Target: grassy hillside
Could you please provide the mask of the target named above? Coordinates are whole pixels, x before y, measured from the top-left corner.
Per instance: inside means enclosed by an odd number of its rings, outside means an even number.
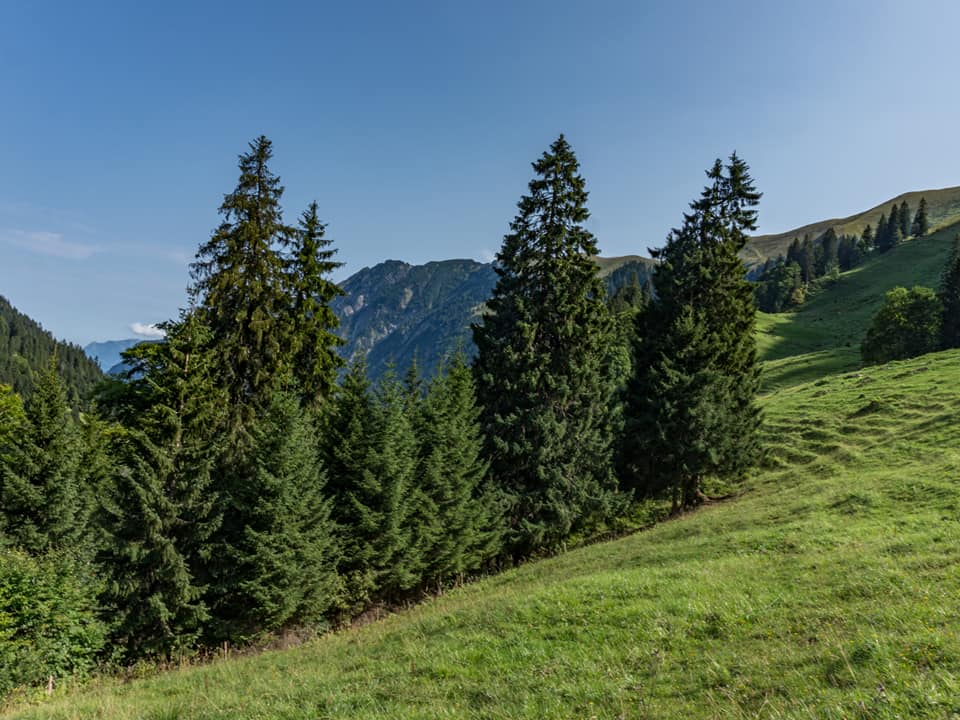
[[[958,223],[943,228],[924,238],[908,242],[883,255],[875,254],[864,264],[840,276],[839,280],[816,293],[794,312],[771,315],[760,313],[758,317],[758,343],[762,359],[766,361],[764,383],[768,390],[818,378],[828,374],[858,367],[860,343],[887,290],[898,285],[908,287],[919,285],[937,288],[954,237],[960,230]]]
[[[32,709],[18,707],[8,715],[26,718],[174,719],[179,718],[809,718],[945,718],[960,714],[960,572],[956,563],[960,510],[960,352],[950,352],[826,379],[780,391],[765,399],[769,458],[738,497],[619,541],[588,547],[471,585],[411,610],[292,649],[225,661],[125,684],[112,681]]]
[[[875,230],[881,214],[889,214],[891,206],[895,203],[907,202],[912,212],[917,210],[921,197],[925,197],[928,205],[928,216],[933,230],[957,222],[960,218],[960,186],[941,189],[917,191],[902,194],[868,210],[845,218],[836,218],[817,222],[782,233],[752,237],[742,254],[744,260],[750,265],[761,263],[770,257],[785,255],[790,242],[795,238],[810,234],[814,239],[832,226],[838,234],[851,234],[860,235],[867,224],[871,224]]]

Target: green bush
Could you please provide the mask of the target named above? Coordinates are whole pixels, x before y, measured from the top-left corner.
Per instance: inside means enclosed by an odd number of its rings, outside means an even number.
[[[105,626],[97,616],[96,587],[91,574],[79,563],[63,556],[30,557],[18,551],[0,549],[0,698],[19,687],[45,683],[51,675],[57,680],[70,676],[83,676],[92,669],[105,642]]]
[[[884,304],[876,314],[861,346],[861,355],[864,363],[877,364],[914,357],[939,350],[942,306],[935,292],[929,288],[918,286],[908,290],[902,287],[896,287],[886,293]]]

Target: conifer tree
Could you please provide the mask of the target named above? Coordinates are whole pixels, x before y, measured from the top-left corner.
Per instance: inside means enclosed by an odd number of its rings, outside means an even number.
[[[906,238],[910,236],[911,232],[912,222],[910,209],[908,203],[904,200],[899,207],[898,216],[899,229],[902,238]]]
[[[480,411],[476,403],[474,378],[461,350],[447,361],[430,383],[423,405],[423,420],[420,432],[421,447],[418,473],[431,511],[427,519],[430,523],[424,566],[425,579],[438,584],[480,568],[499,552],[502,521],[494,488],[487,481],[488,464],[482,459],[482,435],[480,425]]]
[[[88,527],[90,499],[82,480],[81,460],[83,453],[82,438],[68,406],[66,390],[56,371],[57,357],[53,355],[46,369],[36,375],[32,396],[24,409],[26,422],[0,478],[0,529],[14,544],[31,553],[38,554],[53,550],[75,550],[84,543]]]
[[[683,226],[669,234],[665,248],[654,252],[660,261],[653,277],[658,296],[638,318],[635,373],[628,387],[624,446],[629,484],[644,494],[671,490],[675,509],[693,506],[702,500],[702,483],[707,476],[736,477],[757,460],[759,413],[754,401],[760,378],[754,339],[755,314],[752,289],[744,276],[738,253],[747,241],[747,232],[755,228],[759,197],[745,163],[734,154],[725,166],[718,160],[708,173],[710,182],[684,219]]]
[[[227,390],[234,432],[242,431],[260,409],[269,406],[273,393],[291,365],[290,351],[297,346],[293,339],[289,297],[286,291],[285,262],[279,250],[295,235],[294,229],[284,224],[280,204],[283,188],[268,166],[272,153],[272,143],[261,135],[239,159],[240,175],[236,189],[226,196],[219,210],[224,219],[207,243],[201,246],[192,267],[193,285],[190,292],[203,322],[210,330],[217,384]]]
[[[950,349],[960,347],[960,233],[954,238],[950,255],[943,271],[938,295],[943,307],[941,331],[941,349]]]
[[[929,222],[925,197],[921,197],[916,215],[914,217],[911,229],[911,233],[914,237],[919,238],[925,236],[929,230]]]
[[[867,224],[864,229],[860,240],[861,249],[864,253],[868,252],[875,247],[875,236],[874,231],[871,225]]]
[[[100,395],[100,407],[108,417],[122,424],[109,431],[112,476],[101,497],[99,523],[105,538],[99,559],[109,578],[103,600],[114,616],[114,642],[124,648],[127,660],[151,655],[168,658],[190,651],[203,631],[210,615],[204,596],[210,558],[210,539],[220,522],[220,504],[212,489],[212,472],[222,443],[226,412],[225,395],[213,383],[207,330],[194,314],[184,313],[178,323],[165,323],[166,339],[161,343],[137,345],[123,355],[130,366],[126,382],[113,381]]]
[[[416,477],[417,442],[409,414],[409,394],[390,372],[382,379],[374,397],[365,376],[366,365],[356,360],[351,366],[336,397],[326,429],[326,450],[334,517],[339,526],[342,555],[340,570],[345,586],[347,607],[355,610],[373,601],[395,599],[414,588],[422,578],[422,554],[428,530],[417,525],[417,511],[425,501]]]
[[[252,427],[252,463],[250,475],[237,485],[239,496],[231,498],[225,508],[224,524],[236,530],[228,534],[229,542],[212,550],[218,558],[208,596],[213,618],[210,634],[216,640],[248,641],[293,623],[300,625],[317,625],[340,595],[336,571],[338,555],[319,452],[314,439],[315,426],[306,410],[300,407],[298,394],[290,390],[275,391],[270,405]]]
[[[888,236],[888,221],[885,214],[881,212],[881,216],[878,222],[874,243],[875,248],[880,252],[884,252],[889,249]]]
[[[486,442],[485,451],[493,478],[511,499],[507,545],[515,557],[558,545],[575,530],[612,514],[619,501],[612,469],[611,437],[615,384],[606,360],[611,328],[602,285],[593,257],[598,253],[595,238],[582,226],[588,217],[585,184],[572,149],[562,134],[533,166],[535,176],[497,256],[495,268],[498,280],[481,322],[472,327],[478,350],[475,368]]]
[[[838,253],[839,241],[836,233],[833,228],[829,228],[822,236],[817,247],[815,266],[815,271],[818,276],[824,276],[830,273],[838,264]]]
[[[319,220],[317,203],[313,201],[301,217],[298,228],[290,237],[290,257],[288,263],[288,280],[290,284],[293,306],[293,337],[296,347],[293,363],[294,375],[298,382],[305,402],[310,405],[316,405],[331,396],[338,371],[344,364],[337,350],[345,342],[333,332],[340,324],[329,303],[343,292],[328,276],[342,264],[332,259],[336,251],[331,248],[331,240],[325,237],[326,226]]]

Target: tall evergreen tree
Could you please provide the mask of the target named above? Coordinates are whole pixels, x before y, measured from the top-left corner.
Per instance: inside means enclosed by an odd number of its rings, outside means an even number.
[[[475,368],[491,475],[511,499],[507,545],[516,557],[558,545],[573,532],[591,521],[609,516],[619,502],[612,467],[611,429],[615,386],[606,357],[611,329],[602,283],[592,257],[598,253],[595,238],[582,226],[589,215],[586,205],[587,193],[574,152],[562,134],[533,166],[535,176],[497,256],[495,268],[498,280],[481,322],[472,327],[478,350]]]
[[[874,239],[874,246],[879,252],[884,252],[889,249],[889,245],[887,237],[889,226],[885,213],[881,213]]]
[[[929,231],[929,222],[925,197],[921,197],[916,215],[914,217],[911,229],[911,233],[914,237],[919,238],[925,236]]]
[[[941,349],[948,349],[960,347],[960,233],[954,239],[950,255],[941,277],[939,292],[939,299],[943,306],[941,332]]]
[[[904,200],[899,207],[898,216],[899,229],[902,237],[905,238],[909,237],[911,233],[912,222],[911,213],[908,203]]]
[[[653,277],[658,296],[638,320],[635,374],[628,387],[625,443],[631,474],[626,481],[643,493],[672,490],[675,508],[694,506],[702,500],[702,483],[707,476],[737,477],[757,459],[759,412],[754,401],[760,378],[754,339],[755,313],[751,287],[744,277],[738,254],[755,226],[759,197],[745,163],[734,154],[725,166],[718,160],[708,173],[710,182],[684,219],[683,225],[668,236],[666,246],[655,253],[660,262]]]
[[[228,392],[234,432],[242,429],[260,409],[268,407],[281,379],[290,368],[290,350],[296,347],[293,337],[289,298],[286,292],[285,263],[280,250],[295,234],[294,229],[284,224],[280,202],[283,191],[279,178],[270,171],[268,164],[272,156],[272,143],[262,136],[250,144],[248,152],[239,157],[240,176],[235,190],[226,195],[219,211],[224,220],[206,243],[200,247],[192,268],[193,284],[191,294],[203,322],[211,331],[210,346],[213,350],[217,384]]]
[[[861,252],[864,254],[875,248],[875,234],[871,225],[867,224],[865,227],[861,236],[860,243]]]
[[[317,203],[313,201],[301,217],[298,228],[290,237],[291,253],[288,263],[288,274],[293,304],[293,339],[297,347],[293,362],[294,375],[297,379],[306,404],[315,405],[331,396],[338,371],[344,364],[337,350],[345,342],[333,332],[340,324],[329,303],[343,292],[328,276],[342,264],[332,259],[336,251],[331,248],[331,241],[325,237],[326,226],[319,220]]]
[[[824,276],[830,273],[838,264],[838,254],[839,240],[834,228],[829,228],[822,236],[817,246],[815,265],[815,271],[818,276]]]

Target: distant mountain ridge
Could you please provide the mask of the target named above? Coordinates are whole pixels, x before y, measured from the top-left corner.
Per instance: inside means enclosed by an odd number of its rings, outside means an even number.
[[[104,372],[108,372],[122,361],[121,353],[144,340],[133,338],[131,339],[115,340],[96,342],[92,342],[84,347],[84,352],[91,358],[97,361],[100,367]]]
[[[398,373],[403,373],[416,359],[423,372],[429,373],[441,358],[461,347],[470,355],[473,350],[470,324],[478,319],[496,283],[497,277],[492,264],[466,259],[456,259],[413,265],[395,260],[389,260],[359,271],[340,284],[346,295],[333,300],[332,305],[341,321],[339,334],[347,342],[343,349],[344,357],[351,358],[358,354],[365,355],[371,377],[378,377],[392,365]],[[630,282],[633,277],[643,284],[650,281],[654,261],[638,256],[625,256],[614,258],[596,258],[609,292]]]
[[[926,198],[928,217],[930,222],[931,232],[960,220],[960,186],[908,192],[885,201],[865,211],[843,218],[833,218],[805,225],[783,233],[761,235],[752,237],[740,255],[748,266],[759,265],[769,258],[785,255],[789,245],[794,238],[802,238],[808,234],[814,239],[832,227],[839,234],[861,235],[866,225],[870,224],[875,231],[881,214],[888,215],[892,205],[906,201],[912,212],[916,212],[921,198]]]

